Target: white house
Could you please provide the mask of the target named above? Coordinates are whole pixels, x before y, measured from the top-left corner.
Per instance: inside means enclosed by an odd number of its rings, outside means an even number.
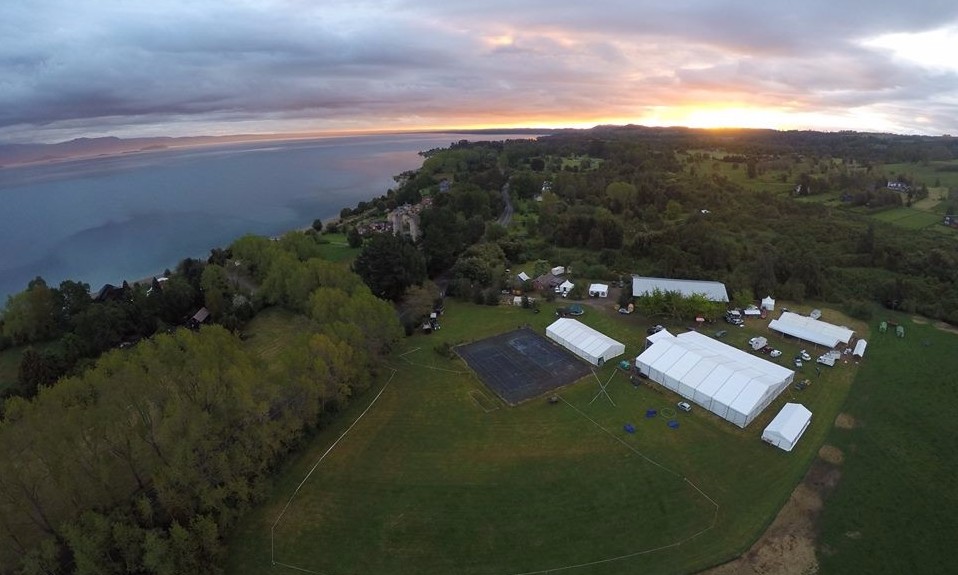
[[[590,285],[589,290],[589,295],[592,297],[598,297],[605,298],[608,296],[608,292],[609,286],[605,284],[594,283]]]
[[[793,403],[786,403],[782,409],[763,431],[762,440],[788,452],[792,450],[810,424],[812,413],[801,404]]]

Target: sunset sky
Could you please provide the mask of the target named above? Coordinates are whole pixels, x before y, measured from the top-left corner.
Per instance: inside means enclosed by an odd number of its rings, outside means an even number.
[[[0,3],[0,142],[52,142],[83,136],[211,135],[245,133],[488,127],[587,127],[602,123],[718,127],[732,126],[940,134],[958,134],[958,5],[954,0],[871,1],[801,0],[788,2],[745,0],[595,1],[529,0],[438,1],[238,0],[13,0]]]

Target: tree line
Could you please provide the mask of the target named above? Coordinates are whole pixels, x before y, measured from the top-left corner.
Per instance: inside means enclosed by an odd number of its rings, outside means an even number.
[[[282,305],[307,315],[312,326],[277,356],[266,359],[255,354],[237,335],[217,325],[157,334],[129,348],[111,350],[82,373],[39,388],[35,398],[9,397],[0,431],[0,572],[25,574],[220,573],[224,535],[247,508],[264,497],[271,474],[282,459],[326,413],[337,412],[370,386],[383,369],[382,358],[402,333],[391,305],[375,296],[347,266],[319,259],[307,242],[291,237],[282,242],[247,236],[231,246],[262,283],[262,305]]]

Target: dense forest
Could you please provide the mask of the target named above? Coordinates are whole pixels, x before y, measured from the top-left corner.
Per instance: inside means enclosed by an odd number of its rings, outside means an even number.
[[[207,261],[187,260],[151,285],[121,285],[91,298],[89,285],[70,281],[51,287],[39,277],[7,301],[0,326],[0,350],[20,354],[17,383],[6,389],[0,425],[0,573],[217,573],[224,537],[243,511],[260,500],[273,472],[306,436],[375,382],[393,343],[413,333],[436,306],[439,294],[495,306],[503,290],[533,291],[514,277],[519,268],[535,275],[553,265],[567,266],[575,278],[627,282],[631,274],[724,281],[738,304],[769,294],[785,300],[830,302],[863,319],[881,305],[958,324],[958,238],[952,229],[906,229],[872,217],[877,212],[925,200],[930,187],[949,200],[958,198],[958,189],[886,169],[892,162],[955,172],[958,144],[954,139],[874,134],[602,127],[587,131],[562,131],[536,141],[454,142],[447,148],[424,151],[422,168],[396,176],[395,189],[342,211],[339,222],[273,239],[249,236],[212,251]],[[244,325],[270,306],[305,317],[301,337],[278,358],[263,359],[244,345]],[[327,261],[322,232],[343,232],[358,252],[349,264]],[[392,234],[386,216],[401,206],[416,206],[416,237]],[[212,325],[182,327],[200,305],[209,311]],[[650,302],[638,302],[639,313],[654,313]],[[902,193],[884,185],[893,179],[902,184]],[[695,313],[672,303],[675,315]]]

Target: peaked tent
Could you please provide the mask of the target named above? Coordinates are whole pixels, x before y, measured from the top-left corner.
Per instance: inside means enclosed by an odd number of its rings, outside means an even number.
[[[860,358],[864,355],[867,345],[867,340],[861,339],[856,342],[856,344],[854,348],[853,355]]]
[[[786,403],[781,410],[765,429],[762,435],[762,440],[781,449],[790,452],[801,437],[810,424],[812,413],[801,404],[793,403]]]
[[[770,329],[816,344],[831,348],[835,347],[839,342],[847,344],[855,333],[850,329],[790,312],[783,312],[780,318],[769,323]]]
[[[654,381],[733,423],[744,428],[768,406],[793,380],[795,372],[693,331],[673,337],[659,333],[646,339],[653,342],[635,361],[636,368]]]
[[[767,296],[761,300],[761,308],[765,309],[769,311],[774,311],[775,307],[775,300],[771,296]]]
[[[634,297],[648,296],[657,290],[664,293],[671,292],[677,292],[686,297],[698,294],[714,302],[729,302],[726,286],[720,282],[712,281],[675,279],[637,276],[633,276],[632,287]]]
[[[572,318],[560,318],[546,328],[546,336],[593,365],[601,366],[607,361],[624,353],[625,345],[591,328]]]
[[[567,294],[574,288],[574,284],[567,280],[558,286],[558,290],[563,294]]]

